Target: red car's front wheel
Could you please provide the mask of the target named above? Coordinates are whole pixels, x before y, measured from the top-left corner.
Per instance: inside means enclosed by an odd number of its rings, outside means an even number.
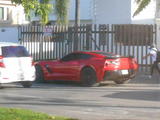
[[[37,65],[35,66],[36,72],[36,82],[42,83],[43,81],[44,83],[44,76],[43,71],[41,67],[42,66]]]

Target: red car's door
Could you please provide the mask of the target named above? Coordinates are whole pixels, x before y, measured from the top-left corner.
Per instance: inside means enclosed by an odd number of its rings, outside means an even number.
[[[77,76],[79,72],[80,65],[78,61],[74,60],[70,61],[66,61],[68,62],[63,61],[62,60],[60,64],[56,66],[56,68],[59,72],[61,76],[60,75],[59,79],[66,80],[76,80]]]
[[[78,58],[77,60],[77,55],[75,53],[71,53],[73,54],[70,54],[61,59],[62,60],[57,61],[57,63],[52,66],[53,75],[52,73],[52,75],[53,79],[62,80],[76,80],[79,73],[80,64]]]
[[[69,54],[61,59],[62,60],[57,61],[56,64],[52,65],[52,69],[53,73],[52,75],[53,79],[60,80],[79,80],[80,76],[80,72],[82,67],[88,64],[88,59],[89,61],[92,56],[90,55],[79,53],[72,53],[70,54]]]

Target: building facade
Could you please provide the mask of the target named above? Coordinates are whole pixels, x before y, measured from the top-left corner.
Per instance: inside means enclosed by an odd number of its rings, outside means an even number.
[[[80,16],[81,24],[91,24],[92,22],[92,7],[93,3],[92,5],[93,0],[80,0]],[[69,5],[68,12],[69,24],[74,24],[75,20],[75,0],[70,0]],[[56,22],[56,18],[55,11],[53,8],[53,10],[49,16],[49,20],[51,24],[55,24]],[[32,13],[31,22],[35,23],[37,22],[38,24],[39,18],[37,15],[36,17],[34,13]],[[50,3],[53,4],[54,7],[55,1],[55,0],[51,0]]]
[[[0,26],[12,26],[17,25],[24,24],[28,23],[25,17],[24,11],[22,6],[19,6],[11,3],[11,0],[0,0]]]
[[[94,15],[93,19],[93,23],[100,24],[153,24],[155,23],[156,13],[156,0],[152,0],[150,4],[139,14],[138,15],[133,17],[133,14],[136,8],[137,8],[137,3],[136,5],[135,0],[93,0],[94,2],[94,11],[93,15]]]
[[[160,10],[159,4],[160,0],[152,0],[150,4],[138,15],[133,17],[134,12],[137,7],[135,0],[80,0],[80,16],[81,24],[155,24],[158,17],[159,19],[160,17]],[[11,0],[0,0],[0,24],[3,25],[17,25],[24,24],[28,23],[25,17],[24,11],[22,6],[18,6],[14,4],[11,3]],[[75,0],[70,0],[69,7],[69,22],[70,24],[74,24],[75,16]],[[50,21],[54,24],[56,20],[56,16],[53,9],[53,11],[49,17],[49,21]],[[32,12],[31,22],[34,22],[39,21],[39,17],[35,16],[34,12],[33,14]],[[51,0],[51,4],[54,4],[55,0]]]
[[[137,6],[135,2],[135,0],[80,0],[80,16],[81,24],[88,24],[86,23],[93,24],[155,24],[155,20],[157,17],[157,10],[158,3],[156,3],[160,0],[152,0],[150,4],[139,14],[138,15],[133,17],[133,14]],[[69,9],[69,18],[70,24],[74,24],[75,16],[75,0],[70,0]],[[56,17],[53,10],[49,17],[49,20],[55,23]],[[39,18],[34,16],[34,13],[32,16],[32,21],[39,21]],[[51,0],[51,4],[54,4],[54,0]]]

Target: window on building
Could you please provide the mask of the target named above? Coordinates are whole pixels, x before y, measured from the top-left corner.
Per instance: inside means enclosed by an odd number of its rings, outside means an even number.
[[[4,20],[4,8],[2,7],[0,7],[0,20]]]

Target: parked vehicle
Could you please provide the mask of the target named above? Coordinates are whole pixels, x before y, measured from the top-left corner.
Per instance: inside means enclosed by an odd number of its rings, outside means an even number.
[[[23,86],[24,87],[31,87],[32,83],[35,79],[35,69],[34,64],[32,58],[27,51],[25,47],[18,44],[12,43],[10,43],[0,42],[0,83],[7,83],[20,82]]]
[[[46,60],[37,62],[35,66],[36,68],[36,80],[42,81],[63,80],[74,81],[79,82],[86,86],[92,86],[96,85],[102,81],[107,80],[111,80],[118,84],[122,84],[127,81],[135,77],[136,73],[138,69],[138,65],[136,61],[133,57],[126,57],[109,53],[98,51],[80,51],[78,52],[74,52],[67,55],[62,58],[63,59],[57,60]]]

